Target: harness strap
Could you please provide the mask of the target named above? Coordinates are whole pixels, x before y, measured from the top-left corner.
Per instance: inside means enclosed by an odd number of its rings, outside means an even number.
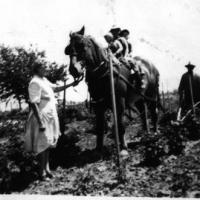
[[[114,68],[113,70],[115,74],[119,75],[120,80],[121,79],[129,86],[139,95],[145,99],[143,100],[154,102],[155,102],[157,101],[152,98],[148,97],[147,96],[143,94],[132,85],[123,75],[118,73],[118,71]]]
[[[120,68],[120,67],[117,63],[118,69],[119,67],[118,71],[115,67],[113,70],[114,74],[115,74],[117,75],[117,79],[121,79],[122,80],[129,86],[139,95],[144,98],[144,100],[152,102],[158,102],[152,98],[148,97],[147,96],[143,94],[130,83],[127,79],[128,78],[126,78],[121,74],[119,70]],[[105,63],[104,60],[103,63],[102,61],[98,67],[97,67],[92,71],[93,73],[98,71]],[[98,80],[101,79],[106,76],[109,72],[109,70],[106,70],[104,74],[98,78]],[[131,67],[125,64],[124,64],[129,70]],[[114,61],[116,60],[114,59],[113,59]]]
[[[120,73],[119,72],[115,67],[113,70],[113,71],[117,76],[117,78],[122,80],[129,86],[139,95],[145,99],[143,100],[154,102],[155,102],[157,101],[152,98],[148,97],[147,96],[143,94],[132,85],[124,76]],[[106,70],[104,74],[98,78],[98,80],[101,79],[106,76],[109,72],[109,70]],[[101,65],[99,67],[95,68],[95,72],[96,71],[105,63],[101,63]],[[117,65],[119,69],[121,68]]]
[[[101,98],[95,101],[93,100],[92,99],[91,104],[93,104],[94,105],[102,103],[104,100],[104,98]]]
[[[99,66],[95,68],[92,72],[93,73],[99,70],[99,68],[106,62],[102,61]]]

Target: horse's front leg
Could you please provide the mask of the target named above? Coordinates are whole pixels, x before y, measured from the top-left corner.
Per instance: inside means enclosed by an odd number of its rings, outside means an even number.
[[[104,120],[105,115],[105,111],[104,109],[100,107],[101,108],[97,108],[95,109],[96,119],[96,133],[97,137],[96,142],[96,150],[101,151],[102,151],[103,145],[104,136],[105,122],[105,118]]]
[[[118,117],[118,124],[119,136],[120,146],[120,150],[127,149],[127,145],[125,139],[125,128],[123,120],[123,114],[119,114]]]

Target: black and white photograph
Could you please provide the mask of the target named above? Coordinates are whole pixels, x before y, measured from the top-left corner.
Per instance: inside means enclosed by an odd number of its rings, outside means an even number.
[[[139,197],[158,198],[200,198],[200,0],[17,0],[0,0],[0,198],[11,198],[15,196],[39,198],[49,197],[72,198],[99,198],[127,197],[135,198]]]

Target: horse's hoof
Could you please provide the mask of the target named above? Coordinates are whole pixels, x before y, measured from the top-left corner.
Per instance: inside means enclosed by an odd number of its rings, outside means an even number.
[[[128,157],[129,155],[128,151],[124,149],[120,152],[120,156],[124,157]]]

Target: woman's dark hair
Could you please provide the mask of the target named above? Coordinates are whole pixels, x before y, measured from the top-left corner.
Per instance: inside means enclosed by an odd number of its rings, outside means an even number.
[[[43,68],[43,65],[40,63],[34,63],[32,66],[31,70],[33,75],[34,75],[38,74],[39,70],[39,69]]]
[[[128,42],[128,45],[129,53],[133,52],[132,51],[132,44]]]

